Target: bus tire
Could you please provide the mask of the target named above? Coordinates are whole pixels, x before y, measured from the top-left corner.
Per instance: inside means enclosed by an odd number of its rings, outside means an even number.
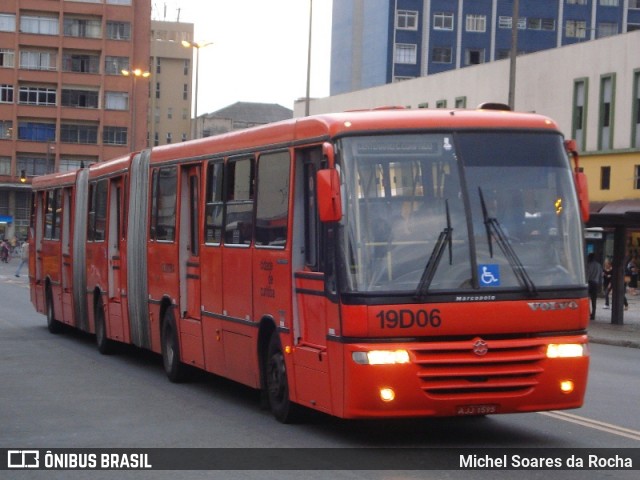
[[[113,353],[113,345],[112,341],[108,339],[106,329],[104,310],[102,301],[101,300],[97,302],[94,314],[95,322],[95,328],[96,342],[98,350],[101,354],[106,355]]]
[[[172,307],[168,307],[163,317],[163,321],[161,334],[163,366],[166,374],[170,381],[176,383],[183,382],[186,378],[186,366],[180,360],[180,355],[179,342],[174,314],[173,313]]]
[[[285,359],[278,333],[276,330],[271,336],[268,347],[266,361],[266,386],[268,399],[271,411],[275,418],[282,423],[294,423],[300,420],[300,407],[290,400],[289,389]]]
[[[48,288],[46,295],[46,309],[47,327],[50,333],[55,334],[59,334],[62,330],[62,324],[58,321],[55,318],[53,299],[53,297],[50,290]]]

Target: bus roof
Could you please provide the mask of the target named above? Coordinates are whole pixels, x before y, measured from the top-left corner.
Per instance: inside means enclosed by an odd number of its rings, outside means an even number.
[[[514,129],[559,131],[556,122],[543,115],[497,110],[427,109],[410,110],[401,108],[390,108],[326,114],[292,119],[190,141],[156,147],[152,148],[151,163],[160,163],[181,159],[223,156],[258,150],[283,148],[296,144],[318,143],[343,136],[367,132],[381,132],[387,133],[403,131],[466,129]],[[90,177],[94,178],[127,168],[131,159],[139,152],[134,152],[122,157],[90,165]],[[71,185],[75,183],[77,171],[33,177],[32,184],[33,189],[44,189],[54,186]]]
[[[265,149],[282,147],[297,143],[309,143],[325,141],[334,138],[359,132],[386,132],[428,129],[514,129],[559,130],[556,122],[542,115],[492,110],[467,110],[439,109],[410,110],[396,109],[357,111],[318,115],[292,119],[191,141],[153,148],[152,163],[182,158],[193,158],[207,156],[222,156],[256,148]]]

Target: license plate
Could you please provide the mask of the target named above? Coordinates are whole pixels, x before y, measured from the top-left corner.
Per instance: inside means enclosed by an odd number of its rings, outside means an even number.
[[[484,415],[497,413],[498,409],[497,405],[489,404],[484,404],[482,405],[468,405],[458,406],[456,409],[456,414],[461,416]]]

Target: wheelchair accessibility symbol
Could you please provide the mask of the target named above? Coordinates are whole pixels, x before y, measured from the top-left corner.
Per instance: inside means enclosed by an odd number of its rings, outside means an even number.
[[[483,265],[478,265],[478,272],[479,282],[481,287],[491,287],[500,286],[500,278],[499,265],[495,264],[487,264]]]

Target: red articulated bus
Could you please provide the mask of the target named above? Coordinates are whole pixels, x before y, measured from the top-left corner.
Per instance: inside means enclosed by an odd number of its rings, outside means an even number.
[[[107,353],[116,341],[160,353],[170,380],[180,381],[190,365],[261,390],[276,418],[288,423],[308,407],[343,418],[480,415],[581,407],[586,387],[589,358],[586,330],[589,312],[583,255],[581,214],[587,205],[584,178],[567,154],[567,145],[553,120],[538,115],[486,110],[391,110],[312,116],[203,139],[150,149],[71,172],[34,178],[30,266],[31,300],[54,334],[65,324],[95,335],[100,352]]]

